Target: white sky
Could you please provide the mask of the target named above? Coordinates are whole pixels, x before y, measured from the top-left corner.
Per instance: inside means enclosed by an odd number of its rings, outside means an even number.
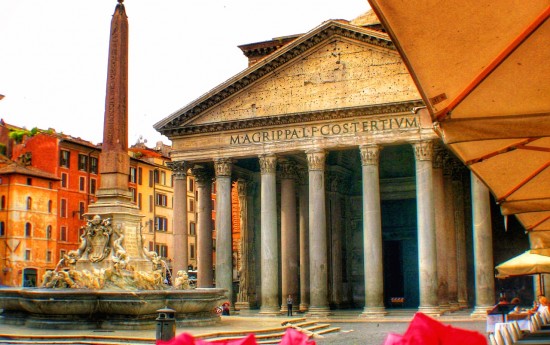
[[[153,125],[247,67],[247,59],[236,46],[283,36],[307,32],[329,19],[353,19],[370,9],[367,0],[280,0],[274,1],[246,0],[126,0],[125,5],[130,27],[129,78],[129,145],[135,143],[141,134],[151,147],[159,140],[169,143],[168,139],[154,130]],[[0,103],[0,117],[8,123],[23,127],[53,128],[60,132],[98,143],[102,141],[102,132],[107,69],[107,58],[110,24],[117,0],[0,0],[0,91],[5,97]]]

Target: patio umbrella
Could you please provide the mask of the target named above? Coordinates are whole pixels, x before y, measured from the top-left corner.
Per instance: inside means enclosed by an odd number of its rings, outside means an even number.
[[[488,186],[499,204],[503,215],[515,215],[527,230],[550,230],[550,62],[550,0],[506,0],[482,2],[470,0],[427,0],[408,2],[400,0],[368,0],[388,32],[405,62],[421,94],[435,129],[449,148]]]
[[[530,251],[524,252],[524,253],[496,266],[497,273],[496,277],[501,279],[515,276],[540,275],[550,273],[550,256],[535,254]],[[541,275],[540,284],[540,291],[544,291],[544,283]]]

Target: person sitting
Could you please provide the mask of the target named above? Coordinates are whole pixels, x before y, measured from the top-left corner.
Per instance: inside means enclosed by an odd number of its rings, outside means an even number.
[[[548,304],[549,306],[548,300],[544,295],[540,295],[538,298],[538,303],[535,301],[533,305],[533,308],[529,310],[530,313],[541,312],[548,312]]]

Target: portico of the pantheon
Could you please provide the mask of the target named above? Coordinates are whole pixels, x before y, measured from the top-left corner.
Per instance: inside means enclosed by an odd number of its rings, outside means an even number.
[[[157,130],[173,140],[172,166],[176,173],[174,242],[186,258],[186,174],[193,174],[198,188],[197,261],[199,287],[223,287],[241,310],[260,307],[260,313],[277,314],[286,309],[286,298],[290,294],[299,308],[312,315],[330,314],[331,308],[362,307],[361,316],[383,316],[394,298],[404,297],[403,305],[433,314],[454,311],[468,306],[468,291],[472,291],[476,313],[485,314],[485,308],[494,304],[493,264],[488,190],[441,145],[430,119],[417,110],[424,106],[413,81],[393,44],[371,12],[352,21],[328,21],[305,34],[240,46],[249,60],[249,67],[155,125]],[[239,284],[233,284],[232,211],[231,188],[238,188],[241,236],[239,255]],[[211,223],[212,207],[211,198],[212,188],[216,190],[215,225]],[[215,263],[212,258],[212,226],[216,230]],[[472,245],[466,245],[467,230],[472,234]],[[467,279],[467,270],[474,271],[475,279]],[[468,268],[468,253],[475,258]]]

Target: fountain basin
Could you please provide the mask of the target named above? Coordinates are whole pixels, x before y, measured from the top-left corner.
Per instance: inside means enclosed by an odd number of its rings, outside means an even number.
[[[176,323],[180,326],[194,326],[209,325],[219,322],[220,318],[215,312],[215,307],[221,305],[225,299],[224,289],[159,290],[128,291],[124,290],[61,289],[24,288],[0,288],[0,307],[3,311],[0,315],[0,322],[36,328],[69,329],[152,329],[156,327],[157,310],[166,307],[176,310]]]

